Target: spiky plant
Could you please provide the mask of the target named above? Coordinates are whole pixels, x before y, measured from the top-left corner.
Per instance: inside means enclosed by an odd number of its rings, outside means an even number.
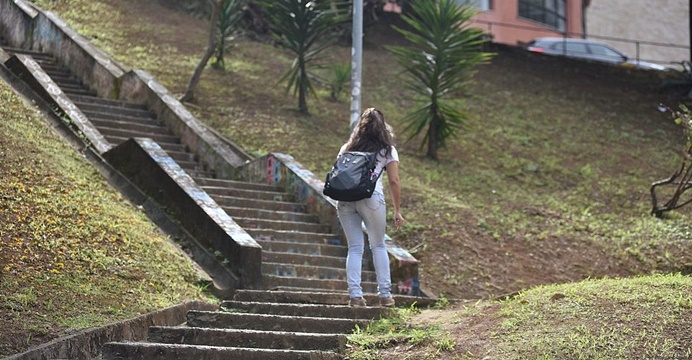
[[[217,20],[218,40],[215,53],[215,60],[212,66],[225,71],[225,63],[224,58],[226,52],[231,45],[238,30],[237,26],[243,15],[244,0],[225,0],[221,7],[219,16]]]
[[[331,76],[329,79],[330,92],[332,100],[337,101],[339,100],[340,95],[344,90],[347,84],[349,83],[351,75],[351,67],[349,64],[345,64],[337,63],[332,67]]]
[[[438,1],[421,1],[411,2],[412,10],[411,15],[401,16],[410,28],[406,29],[394,26],[395,30],[400,33],[410,42],[410,46],[389,46],[388,49],[393,52],[407,75],[406,85],[416,96],[417,107],[403,119],[405,133],[409,134],[409,141],[425,131],[421,145],[421,149],[427,144],[427,158],[438,159],[438,149],[443,148],[449,138],[454,136],[464,124],[467,117],[466,113],[455,104],[463,90],[467,89],[475,66],[487,62],[493,54],[481,52],[481,45],[486,41],[482,30],[468,27],[475,12],[471,7],[459,7],[454,0],[440,0]]]
[[[299,102],[298,107],[300,112],[309,113],[307,101],[308,95],[316,93],[313,87],[313,76],[310,72],[311,68],[320,66],[325,57],[324,51],[336,41],[336,30],[344,18],[334,5],[335,1],[287,0],[265,0],[261,3],[266,10],[271,22],[270,28],[275,39],[285,48],[294,54],[295,58],[289,70],[280,78],[279,82],[286,82],[286,92],[293,90],[294,95],[298,95]]]

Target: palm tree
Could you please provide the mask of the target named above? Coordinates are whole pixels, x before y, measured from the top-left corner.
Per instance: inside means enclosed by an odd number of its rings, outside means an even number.
[[[299,111],[308,114],[307,96],[315,93],[312,83],[313,76],[309,71],[310,67],[319,66],[319,62],[326,57],[321,54],[336,40],[336,27],[342,18],[337,11],[333,1],[293,0],[264,0],[263,3],[271,22],[270,26],[275,39],[284,47],[296,56],[290,68],[278,82],[287,82],[286,91],[293,90],[294,95],[298,93],[299,103]]]
[[[412,14],[402,16],[403,20],[409,25],[411,29],[393,28],[410,42],[411,46],[389,46],[388,49],[394,54],[408,76],[405,84],[416,96],[417,108],[402,119],[405,125],[404,132],[410,134],[409,141],[425,131],[421,149],[427,143],[427,157],[437,160],[438,149],[445,147],[448,138],[453,137],[466,121],[467,115],[456,107],[454,101],[463,90],[467,89],[475,66],[487,62],[493,54],[481,52],[480,46],[486,41],[482,30],[467,27],[475,12],[471,7],[459,7],[453,0],[441,0],[437,1],[419,1],[411,2]]]

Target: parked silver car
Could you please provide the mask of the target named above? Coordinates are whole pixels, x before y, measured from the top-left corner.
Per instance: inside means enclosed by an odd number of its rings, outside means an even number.
[[[587,39],[548,37],[535,39],[526,46],[528,51],[550,55],[557,55],[569,57],[609,63],[618,65],[658,71],[667,70],[665,66],[658,64],[632,59],[623,53],[606,44],[596,41]]]

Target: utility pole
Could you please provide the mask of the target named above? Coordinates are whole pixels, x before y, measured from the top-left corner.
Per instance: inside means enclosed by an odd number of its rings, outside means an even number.
[[[353,0],[353,18],[352,41],[351,81],[351,96],[350,119],[350,128],[352,131],[360,118],[361,98],[362,57],[363,31],[363,0]]]

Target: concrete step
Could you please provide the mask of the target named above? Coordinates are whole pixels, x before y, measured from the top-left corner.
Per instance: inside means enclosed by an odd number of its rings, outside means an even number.
[[[336,256],[332,256],[316,254],[304,254],[292,252],[273,252],[264,247],[263,246],[262,257],[262,261],[266,263],[275,263],[287,265],[301,265],[321,267],[341,269],[345,269],[346,265],[346,251],[343,252],[343,255]],[[366,251],[362,261],[363,271],[373,271],[372,256],[370,251]]]
[[[294,242],[276,241],[256,239],[257,242],[262,246],[263,252],[290,253],[295,254],[299,254],[316,257],[323,256],[345,258],[348,250],[346,246],[342,245],[321,244],[315,243],[304,243]]]
[[[316,279],[309,279],[293,277],[269,275],[263,275],[263,281],[265,289],[272,289],[281,287],[306,288],[313,289],[317,291],[328,290],[346,290],[347,288],[346,280]],[[377,293],[377,284],[373,282],[362,282],[361,285],[364,293]]]
[[[207,178],[199,178],[194,180],[201,186],[219,187],[226,188],[236,188],[250,190],[256,190],[272,192],[284,192],[284,190],[279,186],[261,183],[255,183],[223,179]]]
[[[68,83],[65,83],[61,84],[56,84],[66,93],[83,91],[87,91],[89,90],[80,84]]]
[[[29,55],[35,59],[39,59],[55,61],[55,58],[48,54],[36,51],[13,47],[7,46],[2,46],[3,50],[11,54],[18,54]]]
[[[100,126],[106,127],[121,128],[126,127],[131,124],[134,125],[141,125],[160,128],[168,132],[168,128],[165,123],[157,119],[132,117],[126,116],[120,116],[116,113],[106,118],[99,116],[99,114],[93,113],[87,111],[83,112],[93,123],[98,122]],[[145,131],[149,131],[151,129],[145,129]],[[117,109],[113,111],[117,111]]]
[[[294,277],[304,279],[337,280],[346,282],[346,272],[345,267],[333,267],[317,266],[297,264],[290,264],[263,262],[261,266],[263,275],[274,275],[284,277]],[[376,282],[376,276],[375,271],[363,270],[361,274],[362,280],[366,282]]]
[[[289,332],[265,331],[238,329],[213,329],[190,327],[161,327],[155,326],[149,328],[148,341],[156,343],[181,344],[193,345],[224,346],[231,344],[237,347],[249,348],[308,350],[315,350],[343,352],[347,341],[347,336],[342,334],[294,333]]]
[[[292,212],[306,212],[306,204],[290,202],[283,202],[267,200],[250,199],[239,197],[221,196],[217,195],[216,196],[212,196],[219,205],[223,207],[240,207],[249,208],[270,210]]]
[[[325,293],[344,294],[348,294],[347,290],[343,289],[317,289],[300,287],[288,286],[277,286],[268,291],[276,292],[274,291],[296,292],[300,292],[302,293],[307,292],[311,293],[318,292]],[[343,303],[343,304],[347,304],[348,301]]]
[[[314,223],[294,221],[289,221],[255,218],[244,217],[242,213],[240,216],[235,216],[234,220],[244,228],[259,229],[272,229],[286,231],[292,231],[310,233],[328,233],[330,230],[330,226],[318,223]]]
[[[132,118],[139,120],[140,119],[156,119],[156,114],[146,109],[136,109],[120,106],[112,106],[104,104],[94,103],[82,103],[78,105],[81,111],[98,117],[104,119],[112,119],[116,120]]]
[[[347,319],[316,317],[271,315],[261,314],[233,313],[218,311],[202,311],[192,310],[187,313],[187,325],[192,327],[213,328],[226,328],[256,330],[271,331],[301,332],[306,333],[352,333],[356,326],[365,327],[370,320],[364,319]]]
[[[116,128],[144,133],[148,132],[155,133],[169,133],[169,131],[160,121],[150,120],[146,121],[142,119],[138,121],[130,119],[124,118],[120,120],[115,120],[105,119],[92,115],[94,114],[85,113],[90,122],[98,128]]]
[[[157,142],[158,145],[166,152],[170,154],[174,153],[185,154],[191,154],[188,150],[186,144],[177,143]],[[130,137],[121,136],[103,135],[111,144],[117,145],[121,143],[130,139]],[[199,173],[201,174],[189,175],[193,177],[212,177],[216,175],[209,173]]]
[[[186,360],[190,359],[219,360],[239,359],[246,360],[263,360],[270,359],[293,360],[333,360],[342,359],[342,356],[333,352],[323,351],[291,350],[263,349],[190,345],[147,343],[124,342],[122,343],[106,343],[103,348],[102,360]]]
[[[39,64],[41,67],[51,78],[56,77],[72,77],[75,75],[71,71],[55,63],[43,62]]]
[[[281,252],[271,252],[263,248],[262,255],[262,261],[269,263],[281,263],[285,264],[321,266],[337,268],[345,268],[346,261],[346,257],[342,256],[327,256],[323,255],[301,254]]]
[[[61,88],[62,91],[70,97],[74,95],[79,96],[94,96],[94,93],[88,90],[84,89],[79,89]]]
[[[312,223],[316,223],[320,220],[317,215],[298,212],[277,211],[273,210],[258,209],[235,207],[226,206],[224,209],[231,217],[245,217],[279,221],[291,221]]]
[[[176,161],[177,164],[184,170],[188,173],[188,176],[191,172],[198,173],[208,173],[208,171],[201,163],[194,161]]]
[[[48,75],[51,77],[51,78],[58,86],[63,87],[63,85],[70,85],[76,87],[84,88],[84,85],[77,79],[70,75],[62,73],[52,73]]]
[[[122,129],[110,127],[100,127],[96,129],[98,129],[104,137],[120,137],[125,139],[139,137],[146,138],[150,138],[160,144],[165,143],[180,144],[180,139],[176,136],[169,133],[167,129],[163,128],[165,132],[150,133],[144,132],[132,131],[128,129]]]
[[[229,312],[250,313],[289,316],[301,316],[351,319],[377,319],[389,316],[391,311],[388,307],[353,307],[345,305],[309,304],[285,303],[247,302],[228,300],[221,303],[222,310]]]
[[[349,297],[344,285],[344,290],[337,292],[325,291],[321,291],[314,289],[310,291],[290,291],[258,290],[252,290],[240,289],[235,292],[233,296],[233,301],[252,302],[285,303],[304,304],[343,305],[348,303]]]
[[[186,173],[191,177],[193,178],[198,177],[211,177],[215,176],[215,173],[211,171],[191,169],[190,168],[186,169],[185,168]]]
[[[344,290],[339,292],[323,291],[318,291],[314,289],[311,291],[296,291],[280,290],[276,291],[256,290],[239,290],[234,293],[233,301],[255,302],[288,303],[313,304],[321,304],[344,305],[348,303],[349,299],[348,293]],[[438,300],[433,298],[410,296],[393,294],[397,307],[408,307],[412,306],[423,307],[427,307],[432,305]],[[365,293],[364,298],[371,307],[379,304],[379,299],[376,293]]]
[[[311,243],[320,243],[338,245],[342,244],[342,241],[338,235],[330,233],[317,233],[307,232],[289,231],[268,229],[246,228],[245,230],[257,240],[288,241]]]
[[[191,170],[199,172],[208,172],[208,169],[204,165],[197,161],[191,161],[187,160],[185,161],[177,161],[176,163],[182,168],[187,171],[187,170]]]
[[[202,186],[203,189],[209,194],[213,196],[237,197],[260,200],[265,200],[281,202],[288,202],[292,201],[293,197],[291,194],[284,192],[269,191],[250,189],[235,187]]]
[[[168,150],[170,151],[166,151],[169,156],[177,162],[184,161],[186,161],[197,162],[198,160],[195,154],[187,151],[176,151]]]
[[[71,98],[78,106],[88,104],[94,104],[116,108],[122,108],[138,110],[148,111],[146,105],[117,100],[111,99],[107,99],[94,96],[76,96]]]
[[[39,65],[43,67],[46,66],[50,66],[63,67],[56,60],[56,59],[49,56],[50,55],[36,53],[36,54],[32,55],[32,57]],[[69,70],[65,68],[65,70]]]

